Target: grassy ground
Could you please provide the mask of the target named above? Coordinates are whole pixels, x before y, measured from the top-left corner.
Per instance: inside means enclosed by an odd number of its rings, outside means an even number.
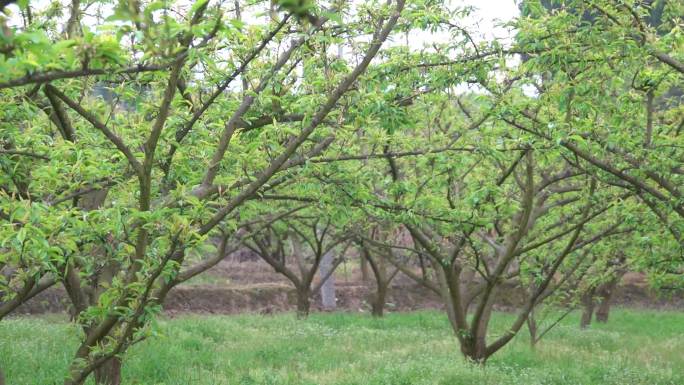
[[[485,369],[469,365],[460,356],[457,345],[443,314],[434,312],[392,314],[380,321],[360,314],[315,314],[307,321],[298,321],[290,314],[271,316],[246,315],[225,317],[219,316],[187,316],[159,321],[157,329],[161,337],[136,345],[125,359],[124,384],[166,385],[329,384],[407,385],[426,384],[497,384],[604,384],[627,385],[684,384],[684,313],[670,312],[616,310],[608,325],[593,325],[590,330],[578,331],[576,317],[569,317],[543,340],[535,351],[531,349],[525,332],[491,359]],[[60,318],[25,318],[5,320],[0,323],[0,364],[5,371],[9,385],[46,385],[60,382],[76,344],[77,330]],[[495,332],[503,330],[512,317],[506,313],[494,316]]]

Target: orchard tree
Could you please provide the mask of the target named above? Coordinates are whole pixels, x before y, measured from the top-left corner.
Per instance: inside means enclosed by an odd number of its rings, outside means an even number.
[[[370,131],[380,138],[380,156],[366,162],[362,171],[364,184],[354,179],[336,183],[343,201],[368,213],[369,217],[388,218],[403,225],[413,239],[412,253],[428,258],[434,271],[428,287],[436,288],[443,298],[448,315],[464,356],[482,364],[513,338],[535,308],[576,274],[583,261],[582,249],[605,238],[624,231],[610,214],[627,195],[620,190],[602,185],[588,173],[577,169],[558,152],[537,144],[534,136],[511,129],[504,121],[497,119],[501,106],[497,96],[487,103],[478,98],[463,98],[450,92],[423,95],[412,106],[386,105]],[[515,320],[503,335],[488,343],[489,322],[497,294],[506,285],[522,285],[531,288]],[[509,88],[505,83],[496,87]]]
[[[681,186],[684,156],[681,145],[684,123],[682,116],[682,82],[684,78],[683,35],[681,29],[684,4],[674,1],[571,1],[551,7],[548,2],[524,1],[522,17],[513,23],[518,30],[515,52],[523,52],[526,60],[508,76],[518,80],[518,86],[534,90],[534,97],[512,99],[505,118],[514,126],[551,144],[557,144],[570,157],[577,158],[577,165],[597,176],[607,183],[632,191],[651,209],[671,235],[682,244],[684,210]]]
[[[367,215],[367,228],[362,227],[355,230],[355,241],[359,250],[360,258],[366,259],[371,268],[375,281],[375,292],[369,294],[369,302],[371,306],[371,314],[375,317],[383,317],[390,285],[395,277],[401,272],[417,281],[421,281],[415,271],[415,266],[411,265],[412,256],[410,252],[412,246],[410,234],[400,224],[392,223],[375,216]],[[420,253],[418,260],[424,278],[427,273],[425,262]]]
[[[225,255],[225,248],[219,247],[217,257],[190,267],[185,257],[214,237],[241,227],[240,209],[277,175],[303,165],[307,159],[324,151],[334,139],[337,108],[372,61],[397,24],[406,5],[400,0],[381,4],[304,3],[294,9],[291,3],[276,4],[265,14],[261,4],[201,1],[190,4],[150,2],[84,4],[76,1],[66,8],[58,2],[42,5],[22,1],[3,10],[11,15],[3,32],[0,88],[8,111],[3,116],[3,162],[10,162],[13,174],[3,180],[3,242],[13,252],[1,262],[17,273],[12,288],[30,287],[30,280],[49,275],[63,284],[72,303],[72,316],[82,328],[80,345],[74,355],[65,384],[82,384],[94,370],[98,384],[120,383],[120,358],[129,346],[149,336],[149,322],[173,286]],[[348,57],[332,59],[320,52],[334,44],[349,48]],[[426,11],[429,4],[414,2],[411,12]],[[97,195],[97,203],[81,207],[89,194]],[[23,254],[18,244],[42,246]]]
[[[400,271],[399,263],[395,262],[398,258],[396,250],[391,247],[382,247],[388,244],[394,245],[398,243],[390,241],[397,238],[392,235],[398,231],[392,231],[390,226],[386,224],[383,227],[379,226],[375,226],[366,237],[359,236],[357,243],[360,250],[360,258],[365,259],[370,266],[372,272],[375,279],[375,292],[369,296],[369,301],[371,305],[371,314],[375,317],[383,317],[385,309],[389,287],[394,279]],[[373,247],[380,244],[381,247]]]
[[[349,245],[350,236],[345,233],[344,229],[338,228],[324,214],[310,208],[296,211],[279,221],[269,225],[244,242],[245,245],[257,254],[277,272],[281,274],[290,281],[295,288],[296,298],[296,312],[298,318],[307,318],[310,312],[311,296],[317,293],[344,260],[344,255]],[[317,282],[315,280],[321,264],[326,256],[331,257],[331,265],[324,275],[319,274]]]
[[[471,166],[458,171],[473,174],[474,181],[465,178],[439,189],[446,197],[444,205],[450,208],[452,218],[467,219],[466,223],[452,219],[444,223],[425,221],[406,221],[405,225],[413,237],[416,248],[430,257],[437,272],[438,281],[448,314],[464,355],[474,361],[483,363],[512,339],[524,324],[531,312],[551,294],[563,286],[567,280],[575,274],[582,258],[581,249],[586,246],[616,232],[616,224],[587,232],[588,223],[609,209],[595,200],[596,182],[583,181],[583,175],[569,183],[562,171],[554,173],[540,166],[546,162],[535,159],[528,150],[523,160],[514,160],[488,181],[486,170]],[[487,341],[489,321],[498,293],[506,285],[530,287],[516,318],[504,334],[491,342]],[[492,170],[498,167],[476,157],[475,162]],[[508,169],[513,181],[506,183]],[[523,171],[516,171],[518,162]],[[466,316],[472,310],[472,319]]]

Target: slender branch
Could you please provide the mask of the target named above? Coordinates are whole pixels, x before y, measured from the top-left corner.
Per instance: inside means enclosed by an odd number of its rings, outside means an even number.
[[[67,96],[55,87],[48,83],[45,87],[50,89],[51,92],[86,120],[94,127],[103,133],[128,160],[133,169],[139,174],[141,175],[143,170],[142,165],[128,146],[124,143],[123,139],[118,136],[112,131],[93,114],[85,109],[78,103]]]
[[[111,68],[103,68],[99,69],[89,68],[75,70],[53,71],[28,74],[23,77],[10,80],[4,82],[0,82],[0,89],[11,88],[31,84],[39,84],[48,83],[57,80],[68,79],[88,76],[101,75],[109,76],[119,74],[132,74],[146,72],[152,72],[166,70],[173,64],[169,63],[156,65],[142,65],[142,64],[121,69]]]
[[[291,139],[282,153],[270,163],[268,167],[250,184],[224,207],[218,211],[214,216],[201,226],[199,232],[205,234],[218,224],[222,219],[259,190],[292,156],[295,152],[324,120],[325,118],[360,75],[364,72],[396,24],[404,7],[405,0],[398,0],[394,13],[375,39],[371,43],[363,59],[345,79],[333,90],[325,103],[314,115],[309,124],[298,136]]]
[[[46,155],[40,154],[27,151],[14,150],[6,149],[0,149],[0,154],[10,155],[14,155],[30,157],[49,161],[51,159]]]

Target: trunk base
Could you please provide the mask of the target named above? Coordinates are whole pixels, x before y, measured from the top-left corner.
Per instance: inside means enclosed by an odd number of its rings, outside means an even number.
[[[113,357],[102,365],[101,367],[95,370],[94,375],[95,381],[97,385],[121,385],[121,368],[122,364],[121,359],[117,357]]]
[[[371,300],[371,312],[372,316],[380,318],[384,316],[384,309],[386,301],[386,296],[387,288],[378,288],[376,293]]]
[[[531,316],[528,316],[527,322],[529,334],[530,334],[530,344],[531,348],[535,348],[538,341],[538,336],[537,338],[538,330],[537,324],[535,318]]]
[[[297,319],[305,319],[309,317],[310,311],[310,301],[308,292],[305,293],[300,291],[297,295],[297,309],[296,311]]]
[[[591,323],[592,318],[594,311],[594,306],[593,291],[586,294],[582,297],[582,301],[583,309],[580,322],[580,329],[586,329]]]
[[[371,313],[373,317],[381,318],[384,317],[384,304],[379,304],[373,303],[372,306],[372,313]]]
[[[461,351],[467,361],[474,365],[483,366],[485,365],[488,358],[485,352],[485,344],[483,339],[478,339],[478,341],[470,341],[470,343],[464,346],[463,344],[461,347]]]
[[[612,296],[616,286],[617,286],[617,279],[607,285],[603,289],[601,293],[601,301],[596,312],[595,318],[597,322],[604,323],[608,321],[611,304]]]

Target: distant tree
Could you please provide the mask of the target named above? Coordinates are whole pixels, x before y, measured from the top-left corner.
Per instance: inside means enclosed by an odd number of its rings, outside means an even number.
[[[369,220],[387,220],[401,225],[413,240],[409,246],[401,246],[391,239],[363,239],[370,244],[381,243],[380,249],[407,250],[418,260],[418,256],[428,259],[431,273],[420,275],[411,272],[411,267],[403,266],[401,270],[441,295],[453,328],[465,357],[482,364],[511,340],[525,323],[530,313],[580,272],[578,267],[586,262],[583,248],[624,231],[613,214],[626,195],[618,189],[603,185],[584,171],[575,169],[558,151],[550,151],[508,128],[505,122],[495,120],[498,103],[476,105],[448,93],[426,96],[407,106],[388,105],[386,110],[375,111],[381,116],[370,128],[383,140],[377,156],[366,155],[362,169],[356,173],[338,174],[325,180],[328,184],[334,179],[340,201],[364,213]],[[488,342],[489,321],[498,295],[508,285],[530,288],[515,320],[504,335]],[[346,151],[360,151],[357,146]],[[394,259],[389,253],[385,258]]]
[[[331,311],[335,310],[337,307],[337,302],[334,269],[338,266],[335,266],[335,258],[332,250],[323,255],[319,268],[319,277],[329,277],[323,281],[320,286],[321,305],[324,310]]]
[[[465,356],[476,362],[483,363],[511,340],[525,323],[531,312],[547,298],[564,287],[566,281],[578,273],[577,266],[583,262],[582,248],[620,231],[616,224],[594,228],[587,225],[610,209],[609,200],[597,205],[593,186],[582,186],[582,179],[566,180],[557,173],[537,169],[541,167],[528,155],[518,162],[524,165],[526,176],[515,170],[517,161],[507,166],[517,182],[505,183],[506,169],[484,196],[480,196],[485,170],[478,167],[471,168],[473,175],[478,181],[469,186],[468,179],[461,179],[448,196],[454,211],[461,213],[452,220],[456,228],[428,220],[408,221],[404,224],[412,235],[417,253],[427,254],[436,270],[437,284],[440,289],[451,322]],[[498,293],[505,285],[529,287],[516,319],[503,335],[491,342],[487,341],[489,322]],[[457,218],[474,218],[465,223],[459,223]],[[517,208],[511,212],[502,201]],[[579,194],[574,198],[571,191]]]
[[[584,328],[588,327],[592,319],[596,304],[598,301],[598,309],[596,309],[596,321],[605,323],[608,319],[612,296],[616,288],[626,271],[626,259],[624,253],[620,251],[614,251],[616,255],[608,259],[601,269],[600,274],[602,279],[597,282],[590,282],[582,294],[582,314],[579,327]]]
[[[317,214],[300,212],[295,215],[272,224],[244,243],[256,253],[277,272],[285,276],[295,286],[297,317],[306,318],[310,314],[311,296],[318,291],[334,273],[339,264],[343,262],[345,247],[340,248],[344,243],[348,244],[349,237],[335,228],[329,220],[319,218]],[[337,254],[330,262],[330,266],[326,274],[319,276],[318,283],[314,280],[325,257]]]
[[[370,295],[371,314],[376,317],[383,317],[388,295],[389,288],[393,280],[402,270],[407,274],[414,274],[408,266],[405,255],[405,250],[398,250],[397,248],[402,246],[406,247],[405,243],[406,238],[410,238],[405,230],[401,227],[391,226],[388,222],[384,224],[373,226],[368,235],[359,234],[357,240],[358,247],[362,258],[366,259],[371,268],[375,282],[375,292]]]

